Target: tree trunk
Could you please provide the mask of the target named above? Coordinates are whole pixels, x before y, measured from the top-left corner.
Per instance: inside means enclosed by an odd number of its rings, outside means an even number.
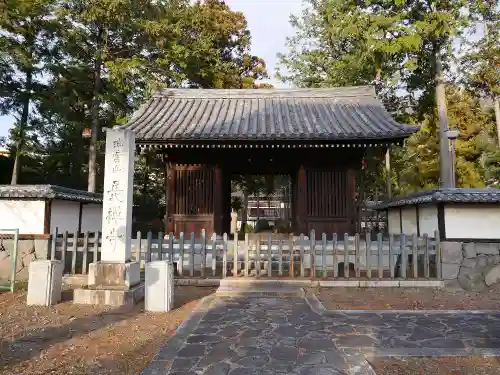
[[[493,98],[494,102],[494,106],[496,122],[497,136],[497,143],[500,148],[500,103],[499,98],[495,97]],[[489,41],[489,31],[488,22],[485,21],[483,24],[484,29],[484,33],[486,40],[487,44]]]
[[[435,69],[434,73],[435,91],[439,128],[440,168],[440,188],[447,188],[451,187],[451,163],[450,158],[449,143],[446,132],[448,131],[448,125],[447,106],[445,89],[445,85],[443,81],[442,66],[439,54],[439,47],[435,46],[434,49],[434,65]]]
[[[380,53],[375,53],[375,90],[377,95],[381,91],[382,79],[382,57]]]
[[[375,83],[375,88],[376,94],[379,94],[380,90],[381,92],[382,80],[382,70],[379,66],[376,70]]]
[[[14,166],[12,174],[11,183],[13,185],[18,184],[19,177],[21,168],[20,159],[21,154],[25,139],[25,132],[28,124],[29,112],[29,108],[31,96],[32,76],[32,70],[26,72],[26,77],[25,96],[23,99],[23,106],[21,118],[19,126],[19,137],[16,145],[16,149],[14,162]]]
[[[89,148],[88,183],[88,192],[96,192],[97,159],[97,145],[100,133],[99,111],[100,107],[100,97],[99,99],[101,84],[101,71],[102,65],[101,50],[103,30],[101,28],[98,33],[98,39],[96,57],[95,56],[93,76],[94,76],[93,91],[91,114],[92,119],[90,143]]]

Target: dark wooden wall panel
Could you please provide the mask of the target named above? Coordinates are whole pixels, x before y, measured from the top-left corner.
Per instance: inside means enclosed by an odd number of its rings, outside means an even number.
[[[169,228],[178,236],[181,232],[185,233],[187,239],[192,231],[198,237],[202,229],[206,230],[208,236],[211,236],[214,231],[215,178],[214,167],[203,165],[187,165],[177,164],[170,173],[174,175],[170,178],[173,181],[171,194],[170,194],[172,201],[170,202],[172,223]]]
[[[306,168],[305,180],[307,188],[306,200],[305,198],[306,206],[307,225],[305,231],[309,232],[314,229],[318,235],[324,232],[328,234],[337,233],[340,235],[352,232],[350,222],[350,202],[353,198],[349,191],[348,169]]]
[[[194,166],[178,166],[176,170],[176,187],[175,214],[186,215],[190,215],[213,214],[214,210],[214,170],[206,167]]]
[[[328,171],[320,170],[307,170],[307,217],[316,217],[335,218],[348,216],[347,187],[347,171],[343,170]]]

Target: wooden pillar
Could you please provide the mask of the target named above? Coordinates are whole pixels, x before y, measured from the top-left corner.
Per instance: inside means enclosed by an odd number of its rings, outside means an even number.
[[[214,200],[214,229],[216,234],[221,235],[223,234],[223,174],[222,169],[220,165],[216,165],[214,170],[215,172]]]
[[[291,186],[291,221],[292,231],[296,234],[299,230],[297,217],[298,219],[298,211],[297,206],[298,208],[297,189],[298,185],[297,180],[298,174],[296,173],[292,173],[290,174]]]
[[[223,219],[222,232],[230,234],[231,230],[231,200],[231,174],[224,171],[222,178],[223,185],[222,192],[222,200],[223,204],[222,207],[222,217]]]
[[[175,214],[176,192],[176,164],[165,161],[164,167],[165,167],[165,233],[175,232],[173,216]]]
[[[391,176],[390,155],[390,147],[387,147],[385,155],[385,160],[386,180],[387,198],[390,199],[392,198],[392,193]]]
[[[354,234],[356,229],[356,206],[354,201],[356,189],[356,169],[349,168],[347,172],[347,197],[346,197],[348,205],[347,204],[348,210],[348,230],[349,234]]]
[[[298,169],[297,186],[297,217],[298,229],[297,227],[299,233],[307,233],[308,229],[307,216],[307,179],[306,170],[303,165]]]
[[[364,162],[363,160],[363,165],[361,171],[360,170],[359,187],[357,203],[357,208],[356,227],[356,231],[360,234],[362,230],[361,225],[362,213],[362,209],[364,205],[365,197],[365,175]]]

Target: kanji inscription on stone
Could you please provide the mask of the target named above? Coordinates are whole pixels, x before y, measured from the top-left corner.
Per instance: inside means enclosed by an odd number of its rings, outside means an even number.
[[[132,213],[132,192],[133,184],[135,143],[134,134],[127,129],[107,129],[106,136],[106,146],[105,165],[102,231],[103,245],[101,255],[101,261],[124,262],[130,260],[130,248]]]

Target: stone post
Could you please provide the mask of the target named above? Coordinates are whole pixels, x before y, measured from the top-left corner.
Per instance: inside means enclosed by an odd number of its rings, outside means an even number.
[[[62,261],[54,260],[40,260],[31,262],[29,266],[28,292],[27,295],[27,305],[36,305],[49,306],[60,302],[61,296],[63,269],[63,265]]]
[[[136,261],[131,261],[132,209],[133,185],[135,150],[135,140],[134,133],[127,129],[116,127],[112,129],[107,129],[105,157],[102,232],[101,260],[91,265],[89,272],[89,290],[75,290],[74,299],[75,303],[83,303],[117,305],[121,305],[135,302],[143,297],[144,291],[144,285],[140,283],[140,263]]]
[[[174,302],[174,276],[173,263],[169,261],[154,261],[146,264],[145,273],[145,310],[155,312],[168,312],[173,308]]]
[[[238,216],[236,212],[232,212],[231,215],[231,233],[236,237],[234,237],[236,240],[237,232],[237,218]]]

